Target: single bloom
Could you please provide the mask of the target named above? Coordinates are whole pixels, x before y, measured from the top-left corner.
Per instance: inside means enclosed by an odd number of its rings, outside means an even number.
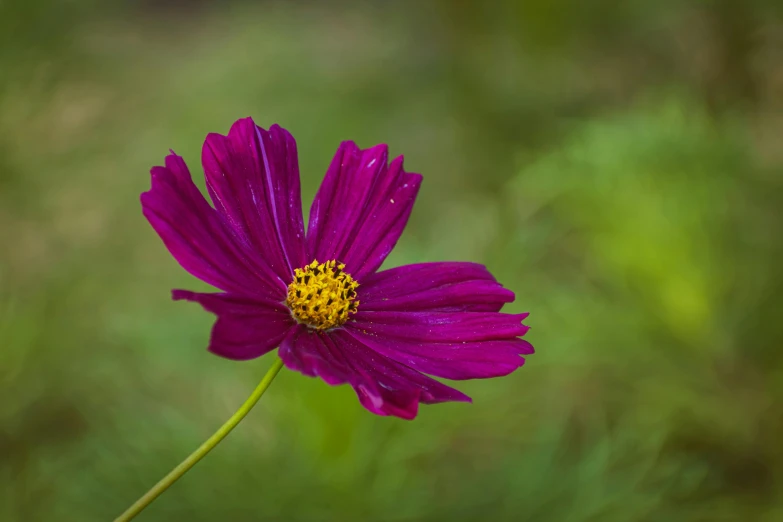
[[[402,155],[389,163],[386,144],[362,150],[352,140],[341,143],[312,204],[306,232],[303,220],[296,142],[288,131],[276,125],[265,131],[248,118],[235,122],[227,135],[208,134],[201,153],[207,190],[215,208],[209,204],[195,184],[183,159],[172,152],[163,165],[151,169],[151,189],[140,196],[144,214],[183,269],[222,291],[208,294],[174,289],[173,299],[195,301],[217,316],[211,335],[209,351],[235,361],[256,358],[276,348],[286,367],[309,376],[318,376],[330,385],[350,384],[362,405],[373,413],[413,419],[420,404],[472,400],[467,396],[429,376],[458,380],[505,376],[524,364],[523,355],[534,353],[531,344],[521,338],[529,328],[521,323],[527,315],[500,313],[503,305],[514,300],[514,293],[500,285],[483,265],[466,262],[421,263],[377,271],[404,231],[423,177],[404,171]]]

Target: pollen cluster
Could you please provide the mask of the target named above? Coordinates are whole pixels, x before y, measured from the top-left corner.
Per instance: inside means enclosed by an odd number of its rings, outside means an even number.
[[[355,313],[360,302],[356,300],[356,289],[359,285],[348,273],[344,272],[345,265],[334,260],[321,263],[316,260],[301,269],[296,268],[293,282],[288,287],[286,303],[295,318],[300,322],[316,329],[323,330],[342,325],[348,320],[350,314]]]

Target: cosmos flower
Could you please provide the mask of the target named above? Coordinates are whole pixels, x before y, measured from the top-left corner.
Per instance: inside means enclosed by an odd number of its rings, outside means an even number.
[[[218,294],[173,290],[173,299],[195,301],[217,316],[208,350],[231,360],[248,360],[276,349],[286,367],[309,376],[318,376],[330,385],[350,384],[364,407],[375,414],[413,419],[421,402],[470,401],[469,397],[429,376],[457,380],[506,376],[524,363],[523,355],[534,353],[531,344],[519,338],[529,329],[521,321],[528,315],[500,313],[503,305],[514,300],[514,293],[500,285],[483,265],[465,262],[420,263],[377,271],[404,230],[422,180],[421,175],[405,172],[401,155],[389,164],[386,144],[363,150],[350,141],[341,143],[312,204],[306,233],[303,221],[296,142],[287,131],[276,125],[265,131],[248,118],[235,122],[228,135],[208,134],[201,154],[211,206],[193,182],[184,160],[172,152],[164,165],[151,169],[151,189],[141,195],[142,211],[176,260],[192,275],[221,290]]]

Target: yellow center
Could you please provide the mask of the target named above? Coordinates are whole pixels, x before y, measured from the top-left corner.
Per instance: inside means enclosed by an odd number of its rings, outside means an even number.
[[[359,304],[356,298],[356,289],[359,285],[351,276],[343,271],[345,265],[334,260],[323,263],[315,261],[301,269],[295,269],[295,276],[293,281],[288,287],[286,303],[297,321],[316,329],[323,330],[342,325],[348,320],[350,314],[355,313]]]

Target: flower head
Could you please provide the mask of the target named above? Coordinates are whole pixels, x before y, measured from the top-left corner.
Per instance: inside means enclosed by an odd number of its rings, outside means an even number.
[[[464,262],[421,263],[377,271],[404,230],[423,177],[404,171],[402,156],[389,163],[385,144],[363,150],[350,141],[341,143],[312,205],[306,234],[303,222],[296,142],[288,132],[275,124],[267,132],[248,118],[235,122],[227,136],[208,134],[201,156],[213,208],[196,187],[182,158],[172,152],[161,166],[151,169],[151,189],[141,195],[142,211],[177,261],[191,274],[221,290],[218,294],[173,290],[173,298],[195,301],[217,316],[208,347],[214,354],[241,361],[261,356],[279,346],[279,355],[288,368],[319,378],[332,385],[348,383],[354,388],[362,405],[373,413],[412,419],[417,413],[419,404],[471,400],[467,396],[427,375],[456,380],[503,376],[523,365],[523,355],[534,353],[531,344],[519,338],[529,330],[521,321],[528,315],[500,313],[503,304],[513,301],[514,293],[502,287],[483,265]]]

